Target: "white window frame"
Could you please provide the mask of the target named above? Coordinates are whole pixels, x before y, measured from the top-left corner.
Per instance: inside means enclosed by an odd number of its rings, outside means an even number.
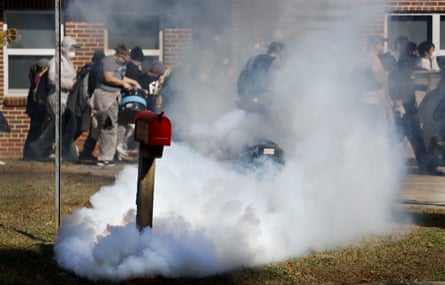
[[[441,56],[445,55],[445,46],[443,47],[440,46],[440,18],[441,16],[445,16],[445,14],[441,13],[389,13],[391,14],[386,14],[385,18],[384,27],[384,37],[388,39],[388,29],[389,17],[396,16],[431,16],[432,18],[432,41],[436,47],[436,52],[437,52],[439,56]],[[385,49],[388,49],[388,44],[389,43],[385,42]]]
[[[4,45],[3,50],[3,64],[4,62],[3,71],[4,76],[3,80],[3,84],[5,92],[4,97],[16,97],[27,96],[28,89],[20,89],[16,88],[12,89],[9,88],[9,56],[46,56],[51,57],[55,55],[55,48],[38,48],[32,49],[10,48]],[[9,12],[18,12],[15,10],[11,10],[9,11],[5,10],[4,12],[6,21],[3,24],[3,31],[6,31],[8,28],[7,18],[6,14]],[[35,14],[37,11],[19,11],[20,13],[24,13]],[[65,25],[61,24],[61,32],[63,37],[64,26]],[[52,14],[49,12],[40,12],[43,13]]]
[[[142,49],[144,56],[151,56],[155,57],[156,56],[161,61],[163,61],[163,32],[159,30],[159,49]],[[104,35],[104,40],[105,48],[104,46],[105,55],[110,55],[114,54],[114,47],[109,48],[108,43],[109,43],[108,36],[108,32],[109,31],[105,30]]]

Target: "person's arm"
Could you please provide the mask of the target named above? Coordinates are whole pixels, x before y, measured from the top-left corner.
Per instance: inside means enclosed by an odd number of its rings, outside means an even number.
[[[169,67],[167,67],[164,72],[160,77],[159,79],[161,86],[164,83],[165,79],[169,76],[171,72],[171,68]]]
[[[125,77],[122,79],[133,87],[140,88],[142,88],[138,81],[135,80],[125,76]]]
[[[104,71],[104,79],[106,82],[108,84],[116,86],[119,86],[127,90],[131,89],[133,87],[128,82],[123,79],[120,79],[115,76],[113,72],[109,71]]]

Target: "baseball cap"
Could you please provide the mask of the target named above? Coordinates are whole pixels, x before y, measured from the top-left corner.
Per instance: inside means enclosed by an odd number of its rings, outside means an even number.
[[[141,62],[144,61],[144,55],[142,50],[141,47],[137,46],[131,50],[130,55],[131,59],[136,60]]]

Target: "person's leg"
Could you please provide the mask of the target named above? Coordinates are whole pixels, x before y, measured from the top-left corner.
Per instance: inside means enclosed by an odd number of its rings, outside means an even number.
[[[47,159],[49,155],[53,154],[53,148],[55,140],[55,124],[53,118],[51,118],[51,121],[46,126],[42,132],[38,139],[31,143],[30,146],[36,154],[37,155],[37,159],[42,160]]]
[[[38,115],[34,115],[30,116],[30,125],[23,149],[23,159],[26,160],[34,160],[38,158],[36,152],[31,148],[30,144],[39,138],[45,121],[45,115],[43,114],[36,114]]]
[[[423,133],[420,127],[420,122],[417,113],[407,113],[404,117],[403,122],[403,126],[407,137],[413,149],[419,169],[433,174],[437,172],[438,160],[434,153],[427,150],[423,137]]]
[[[99,137],[99,152],[98,161],[113,161],[116,151],[118,123],[117,116],[118,118],[118,106],[117,101],[114,101],[108,110],[103,113],[100,117],[101,124],[101,131]]]
[[[79,156],[78,152],[77,147],[74,142],[74,138],[76,134],[77,130],[77,119],[75,115],[71,110],[67,108],[64,113],[62,117],[62,157],[64,161],[75,162],[79,162]]]
[[[82,151],[80,155],[81,160],[82,159],[91,159],[96,158],[92,155],[96,147],[101,129],[98,124],[99,124],[97,117],[92,117],[90,127],[86,141],[84,143]]]
[[[117,160],[125,160],[128,151],[126,134],[127,132],[127,125],[119,124],[117,132],[117,139],[116,152],[116,156]]]

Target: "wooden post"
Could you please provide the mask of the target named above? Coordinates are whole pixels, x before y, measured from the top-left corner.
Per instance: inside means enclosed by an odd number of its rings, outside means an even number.
[[[136,225],[141,233],[146,226],[153,227],[153,213],[154,191],[155,167],[155,158],[162,158],[163,148],[164,145],[170,145],[171,141],[171,124],[169,119],[165,117],[163,111],[158,115],[149,110],[145,110],[137,113],[135,120],[135,138],[139,143],[139,154],[138,179],[136,203],[137,207],[136,220]]]
[[[140,232],[147,226],[153,227],[153,212],[154,190],[155,162],[156,155],[159,151],[159,147],[148,146],[142,143],[140,145],[138,179],[137,197],[136,200],[137,208],[136,223]]]

